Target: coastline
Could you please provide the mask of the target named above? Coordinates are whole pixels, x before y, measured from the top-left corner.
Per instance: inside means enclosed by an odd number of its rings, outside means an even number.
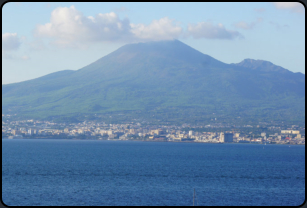
[[[181,141],[164,141],[158,140],[160,141],[150,140],[130,140],[110,139],[106,139],[88,138],[84,139],[80,138],[73,138],[53,137],[29,137],[17,138],[11,139],[7,137],[2,137],[2,140],[28,140],[26,139],[32,140],[36,140],[40,139],[47,140],[45,139],[52,140],[65,140],[92,141],[96,141],[94,140],[101,141],[119,141],[117,142],[123,141],[136,142],[134,141],[145,142],[165,142],[184,143],[190,143],[209,144],[244,144],[263,145],[290,145],[306,145],[304,144],[299,144],[279,143],[265,143],[245,142],[226,142],[222,143],[218,142],[209,142]]]

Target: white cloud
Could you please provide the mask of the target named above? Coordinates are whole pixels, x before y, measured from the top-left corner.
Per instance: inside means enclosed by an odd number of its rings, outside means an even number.
[[[3,34],[2,35],[2,58],[6,59],[17,60],[26,60],[30,59],[30,57],[25,55],[21,57],[19,57],[13,54],[12,56],[11,52],[13,51],[17,51],[21,44],[21,41],[25,41],[27,37],[23,36],[19,38],[17,35],[17,33],[5,33]]]
[[[179,26],[174,24],[174,21],[168,18],[169,17],[165,17],[158,20],[153,20],[152,23],[147,26],[143,24],[135,24],[131,23],[130,25],[132,29],[131,30],[131,31],[134,35],[136,39],[145,40],[168,40],[172,39],[177,38],[182,34],[182,28]]]
[[[11,54],[10,53],[10,52],[18,50],[21,44],[21,40],[25,40],[26,39],[23,35],[20,39],[17,34],[18,33],[5,33],[3,34],[2,35],[2,58],[7,59],[13,59],[11,60],[19,59],[15,56]]]
[[[40,37],[45,37],[54,38],[53,43],[57,45],[62,47],[82,45],[83,43],[86,44],[93,41],[108,41],[123,40],[127,39],[130,35],[130,24],[128,19],[120,20],[117,15],[113,12],[104,14],[99,14],[94,17],[91,16],[87,17],[83,15],[80,11],[76,10],[74,6],[68,7],[59,7],[54,10],[51,14],[51,18],[50,22],[43,25],[38,25],[35,30],[35,36]]]
[[[228,39],[243,38],[243,35],[236,31],[228,30],[220,23],[216,26],[208,22],[201,22],[195,25],[189,23],[187,35],[190,36],[191,36],[197,39],[201,38],[216,39]]]
[[[183,28],[174,20],[165,17],[158,20],[153,20],[149,25],[130,23],[128,18],[121,20],[116,13],[112,12],[104,14],[100,13],[94,16],[85,16],[73,6],[69,7],[59,7],[52,11],[50,20],[51,21],[43,25],[37,25],[34,31],[34,35],[39,38],[50,38],[52,43],[59,47],[75,47],[79,48],[86,47],[91,43],[102,41],[111,42],[115,41],[128,42],[159,40],[168,40],[178,38],[184,34]],[[209,23],[203,22],[196,25],[189,25],[187,33],[195,38],[209,38],[232,39],[238,37],[243,37],[240,33],[225,29],[223,25],[214,26]]]
[[[21,42],[19,36],[18,38],[17,33],[6,33],[2,34],[2,50],[6,51],[17,50],[20,46]]]
[[[292,12],[303,13],[305,12],[305,8],[303,4],[298,2],[272,2],[277,9],[284,9],[292,11]]]
[[[164,40],[176,38],[182,33],[182,28],[174,24],[174,21],[169,19],[168,17],[161,18],[160,20],[153,20],[151,24],[147,25],[141,24],[130,24],[129,19],[120,20],[116,13],[112,12],[103,14],[99,14],[94,17],[92,16],[85,17],[80,11],[76,10],[74,6],[68,7],[57,7],[51,14],[51,18],[50,22],[43,25],[38,25],[35,30],[35,37],[46,37],[54,39],[52,43],[62,47],[80,47],[89,43],[89,42],[102,41],[124,41],[126,42],[148,40]]]
[[[236,23],[233,25],[237,28],[244,29],[248,30],[246,29],[253,29],[255,26],[257,24],[261,22],[262,22],[263,19],[262,18],[258,18],[257,21],[251,22],[252,23],[247,23],[243,21]]]

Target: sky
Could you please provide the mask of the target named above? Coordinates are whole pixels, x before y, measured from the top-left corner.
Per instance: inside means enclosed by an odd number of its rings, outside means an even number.
[[[77,70],[93,62],[127,44],[141,42],[177,39],[199,51],[225,63],[238,63],[247,58],[269,61],[288,70],[305,74],[305,9],[302,3],[290,2],[259,2],[237,3],[179,2],[174,3],[156,2],[92,2],[88,3],[76,2],[44,2],[40,3],[32,2],[10,2],[2,5],[2,84],[15,83],[40,77],[54,72],[68,69]]]

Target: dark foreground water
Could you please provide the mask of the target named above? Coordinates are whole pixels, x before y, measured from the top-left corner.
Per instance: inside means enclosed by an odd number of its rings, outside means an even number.
[[[195,188],[197,199],[194,204],[209,206],[222,205],[301,205],[305,199],[305,146],[293,145],[270,145],[248,144],[220,144],[152,142],[116,141],[47,140],[40,139],[34,140],[27,139],[13,140],[2,139],[2,201],[7,205],[128,205],[193,205],[193,189]]]

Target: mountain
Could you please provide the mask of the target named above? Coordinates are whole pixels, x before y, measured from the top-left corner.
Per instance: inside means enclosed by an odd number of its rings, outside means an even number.
[[[15,113],[23,117],[44,118],[66,117],[83,114],[106,114],[110,115],[125,114],[138,118],[150,119],[154,117],[166,121],[202,121],[214,118],[232,119],[236,117],[263,120],[278,120],[305,121],[305,75],[301,73],[295,73],[266,61],[246,59],[236,64],[226,64],[200,52],[177,40],[130,44],[126,45],[91,64],[76,71],[70,70],[59,71],[39,78],[18,83],[2,85],[2,114]]]
[[[277,66],[272,63],[268,61],[261,60],[245,59],[241,62],[234,65],[241,66],[255,70],[263,71],[270,72],[268,71],[273,71],[282,73],[286,73],[291,74],[291,72],[290,71],[279,66]]]

